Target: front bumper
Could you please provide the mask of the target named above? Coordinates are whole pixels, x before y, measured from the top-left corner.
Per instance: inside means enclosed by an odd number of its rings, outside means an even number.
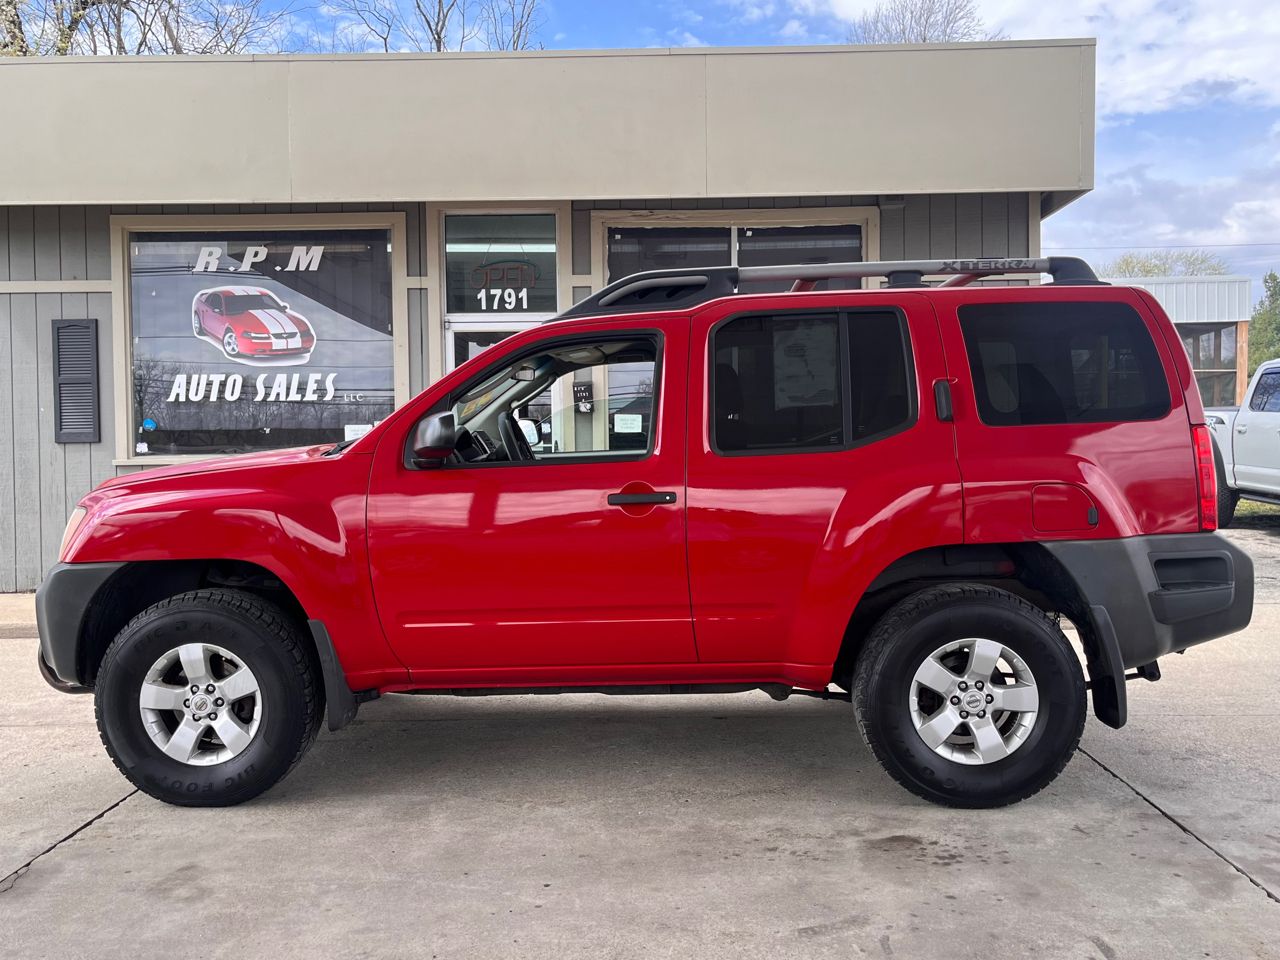
[[[48,573],[36,594],[36,612],[40,646],[41,674],[57,689],[67,692],[86,689],[87,685],[80,654],[86,613],[104,583],[125,564],[113,563],[56,564]]]
[[[1120,667],[1131,668],[1150,663],[1160,657],[1241,630],[1251,622],[1254,590],[1253,565],[1250,556],[1216,532],[1143,536],[1113,540],[1047,542],[1043,544],[1073,578],[1098,620],[1100,607],[1113,626]]]

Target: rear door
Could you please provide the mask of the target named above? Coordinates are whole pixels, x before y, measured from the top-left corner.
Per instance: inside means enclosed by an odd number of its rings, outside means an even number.
[[[811,665],[816,681],[823,684],[857,597],[874,576],[894,559],[921,547],[959,541],[961,520],[960,484],[951,425],[935,415],[932,384],[947,377],[937,325],[927,300],[915,293],[740,298],[709,306],[692,318],[687,524],[691,592],[700,661]],[[803,679],[805,671],[783,669],[784,676]]]
[[[950,367],[959,373],[955,417],[960,466],[965,482],[965,538],[969,543],[1114,537],[1198,530],[1198,495],[1189,420],[1172,355],[1154,316],[1131,290],[1107,287],[972,288],[936,291],[934,295]]]
[[[1249,398],[1249,403],[1237,412],[1232,440],[1236,486],[1267,492],[1280,492],[1280,369],[1261,372]]]

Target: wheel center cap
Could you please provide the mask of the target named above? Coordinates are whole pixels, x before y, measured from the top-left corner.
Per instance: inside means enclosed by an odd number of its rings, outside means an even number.
[[[971,690],[961,695],[961,704],[970,712],[977,712],[981,710],[985,707],[985,698],[983,694],[975,690]]]
[[[210,708],[211,702],[207,696],[202,695],[193,699],[192,704],[192,709],[198,713],[204,712]]]

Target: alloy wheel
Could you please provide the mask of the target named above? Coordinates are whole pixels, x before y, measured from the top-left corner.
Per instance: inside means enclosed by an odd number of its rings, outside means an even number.
[[[935,753],[955,762],[974,765],[994,763],[1012,754],[1024,743],[1034,727],[1040,708],[1038,685],[1028,665],[1009,646],[987,638],[968,638],[950,642],[936,649],[918,667],[912,679],[910,691],[910,715],[918,735]]]
[[[263,715],[263,699],[257,678],[244,662],[222,647],[206,643],[187,643],[168,651],[155,661],[143,680],[138,700],[143,726],[160,752],[184,764],[206,766],[224,762],[244,752],[256,734]]]

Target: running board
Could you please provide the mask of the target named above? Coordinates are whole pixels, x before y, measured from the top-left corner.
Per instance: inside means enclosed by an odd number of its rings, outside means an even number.
[[[617,696],[733,694],[762,691],[778,702],[785,700],[794,694],[829,700],[851,701],[851,694],[836,691],[797,689],[785,684],[741,684],[709,683],[705,684],[670,684],[571,686],[497,687],[427,688],[393,691],[399,694],[422,696],[446,696],[469,697],[531,695],[598,694]]]

